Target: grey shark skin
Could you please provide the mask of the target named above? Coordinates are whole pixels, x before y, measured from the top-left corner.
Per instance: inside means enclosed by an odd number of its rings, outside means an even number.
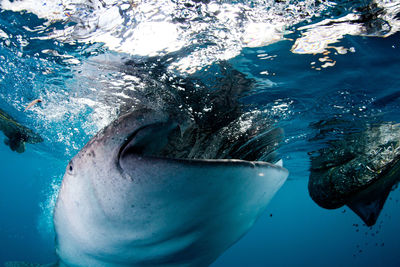
[[[321,207],[329,209],[336,209],[346,205],[362,219],[367,226],[371,226],[375,224],[392,188],[400,181],[400,125],[388,122],[379,125],[365,126],[363,131],[356,131],[345,134],[342,139],[330,141],[328,146],[319,150],[316,156],[311,156],[311,169],[308,187],[311,198]],[[353,125],[345,121],[327,122],[327,128],[321,127],[324,132],[332,131],[331,127],[339,128],[338,126],[344,125],[351,129],[358,129]]]
[[[265,208],[270,199],[283,184],[288,175],[288,171],[280,166],[264,162],[252,162],[241,160],[212,160],[170,159],[156,156],[154,151],[165,142],[165,137],[175,124],[171,122],[165,114],[148,109],[141,109],[129,113],[119,118],[91,139],[86,145],[69,163],[60,190],[54,214],[54,222],[56,233],[56,251],[63,266],[207,266],[248,231]]]

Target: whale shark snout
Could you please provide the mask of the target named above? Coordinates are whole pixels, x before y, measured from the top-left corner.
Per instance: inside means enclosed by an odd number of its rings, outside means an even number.
[[[120,117],[92,138],[86,145],[70,162],[64,176],[54,214],[54,223],[57,236],[56,249],[61,262],[67,266],[205,266],[210,264],[223,252],[247,232],[265,208],[268,202],[283,184],[288,175],[288,171],[282,167],[265,162],[255,162],[232,159],[197,159],[169,157],[165,155],[175,143],[179,142],[180,125],[165,114],[149,109],[142,109],[130,112]]]

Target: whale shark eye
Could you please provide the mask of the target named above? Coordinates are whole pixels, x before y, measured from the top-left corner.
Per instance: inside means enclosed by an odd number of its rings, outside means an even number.
[[[68,164],[67,168],[67,172],[72,175],[75,173],[73,171],[74,169],[72,161]]]

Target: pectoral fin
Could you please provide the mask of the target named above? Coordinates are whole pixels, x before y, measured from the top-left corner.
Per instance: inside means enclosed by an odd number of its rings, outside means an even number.
[[[399,182],[400,174],[399,175],[400,167],[400,162],[397,162],[394,166],[386,171],[377,181],[370,185],[365,189],[361,191],[351,198],[347,205],[349,207],[365,222],[367,226],[371,226],[375,224],[386,201],[394,185]]]
[[[375,198],[371,199],[371,196],[367,194],[361,194],[357,195],[354,199],[346,205],[354,212],[364,221],[367,226],[371,226],[375,224],[390,192],[390,188]]]

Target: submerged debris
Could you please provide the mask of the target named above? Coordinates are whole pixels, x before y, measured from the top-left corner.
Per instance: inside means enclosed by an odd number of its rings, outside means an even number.
[[[36,99],[34,100],[29,104],[27,106],[24,110],[24,113],[26,111],[31,107],[36,104],[40,102],[42,102],[42,100],[40,99]]]

